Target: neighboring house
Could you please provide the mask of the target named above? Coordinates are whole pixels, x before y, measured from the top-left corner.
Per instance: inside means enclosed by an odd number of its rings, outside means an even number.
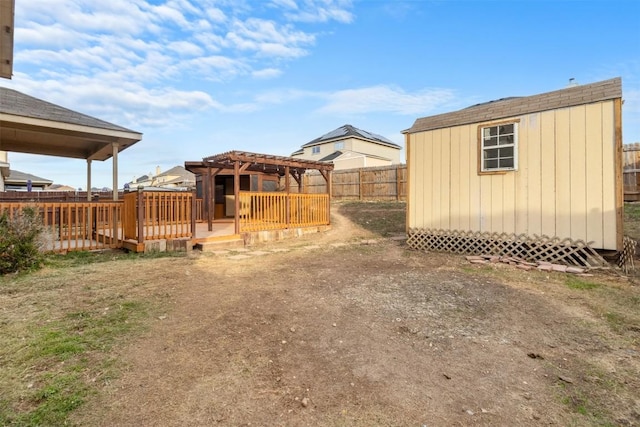
[[[305,144],[298,150],[290,155],[291,157],[301,159],[332,163],[335,170],[377,166],[383,166],[400,163],[400,152],[402,148],[385,137],[362,130],[347,124],[315,139]]]
[[[459,111],[417,119],[411,128],[404,131],[406,143],[408,174],[407,228],[409,236],[442,234],[444,243],[460,241],[457,232],[486,232],[502,240],[501,233],[512,236],[546,236],[590,242],[592,248],[621,251],[623,243],[622,145],[621,124],[622,87],[620,77],[608,80],[526,97],[509,98],[476,105]]]
[[[192,172],[188,171],[182,166],[176,166],[162,173],[159,166],[157,166],[155,175],[151,173],[135,178],[129,183],[129,188],[134,189],[140,187],[182,188],[186,189],[195,187],[195,176]]]
[[[67,185],[61,184],[51,184],[46,190],[46,191],[67,192],[73,192],[77,190],[73,187]]]
[[[4,180],[4,191],[42,191],[47,189],[53,182],[53,181],[30,174],[11,169],[8,176]]]

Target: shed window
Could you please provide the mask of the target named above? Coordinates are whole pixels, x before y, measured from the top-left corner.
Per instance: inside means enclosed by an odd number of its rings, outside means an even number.
[[[320,146],[316,146],[312,147],[312,154],[319,154],[320,152]]]
[[[513,123],[505,123],[481,128],[480,137],[481,172],[504,171],[517,170],[517,123]]]

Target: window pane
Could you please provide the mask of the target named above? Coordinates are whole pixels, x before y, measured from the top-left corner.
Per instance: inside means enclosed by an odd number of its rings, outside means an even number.
[[[491,134],[491,129],[489,128],[483,128],[483,137],[486,139],[490,138]]]
[[[513,157],[514,149],[513,147],[507,147],[499,149],[499,157],[502,158],[510,157],[511,158]]]
[[[489,139],[485,139],[484,144],[485,148],[487,146],[495,146],[498,144],[498,140],[497,137],[493,137]]]
[[[485,169],[494,169],[498,167],[498,160],[496,159],[492,159],[494,160],[487,159],[484,163]]]
[[[484,158],[487,159],[495,159],[499,157],[498,153],[499,155],[498,149],[487,149],[489,150],[484,150]]]
[[[489,130],[489,134],[492,136],[494,136],[498,134],[498,128],[496,127],[490,127]]]
[[[512,134],[514,131],[514,125],[512,124],[508,124],[500,126],[500,134]]]
[[[501,135],[499,138],[499,145],[513,144],[514,142],[514,135]]]
[[[502,168],[513,168],[514,164],[514,159],[512,158],[503,158],[499,160],[499,167]]]

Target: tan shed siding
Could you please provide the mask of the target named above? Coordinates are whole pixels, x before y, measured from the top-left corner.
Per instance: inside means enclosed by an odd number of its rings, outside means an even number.
[[[585,141],[586,137],[585,128],[586,124],[585,119],[585,115],[586,107],[583,105],[570,108],[570,141],[571,189],[570,201],[571,211],[571,235],[581,239],[586,239],[586,214],[587,210],[586,201],[586,154]]]
[[[586,241],[593,241],[597,247],[601,247],[603,243],[603,170],[602,158],[603,154],[602,125],[602,104],[590,104],[585,107],[586,131],[585,137],[586,159],[586,180],[585,184],[586,204]]]
[[[409,227],[453,229],[567,237],[593,242],[596,248],[616,249],[616,211],[614,101],[605,101],[591,104],[529,114],[512,119],[518,120],[518,171],[497,174],[477,175],[477,143],[479,123],[432,130],[411,134],[411,151],[407,153],[411,183],[410,189],[411,211],[409,215]]]
[[[564,237],[572,236],[571,217],[571,155],[570,132],[570,108],[555,111],[555,138],[556,142],[555,153],[555,168],[556,196],[555,202],[556,212],[556,235]]]
[[[613,102],[602,103],[602,137],[603,145],[602,166],[603,174],[602,178],[603,194],[603,247],[608,248],[615,248],[617,244],[615,229],[617,223],[616,204],[616,178],[615,169],[611,166],[616,164],[616,139],[614,121],[614,111],[615,107]]]
[[[554,111],[547,111],[540,114],[540,134],[541,174],[541,234],[548,236],[556,236],[556,209],[557,205],[556,200],[557,195],[556,190],[557,175],[556,164],[556,149],[555,126],[556,120]],[[546,171],[556,171],[556,174],[547,173]]]

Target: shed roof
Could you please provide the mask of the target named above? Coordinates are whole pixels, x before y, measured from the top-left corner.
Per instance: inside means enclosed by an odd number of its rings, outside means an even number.
[[[475,105],[458,111],[420,118],[415,121],[412,127],[403,131],[403,133],[413,133],[499,119],[550,110],[614,99],[622,97],[621,77],[585,85],[580,85],[541,94],[523,97],[510,97]]]
[[[303,145],[302,147],[307,147],[333,141],[340,140],[350,137],[354,137],[399,149],[403,148],[390,140],[380,135],[359,129],[349,124],[346,124],[338,128],[311,141]]]

